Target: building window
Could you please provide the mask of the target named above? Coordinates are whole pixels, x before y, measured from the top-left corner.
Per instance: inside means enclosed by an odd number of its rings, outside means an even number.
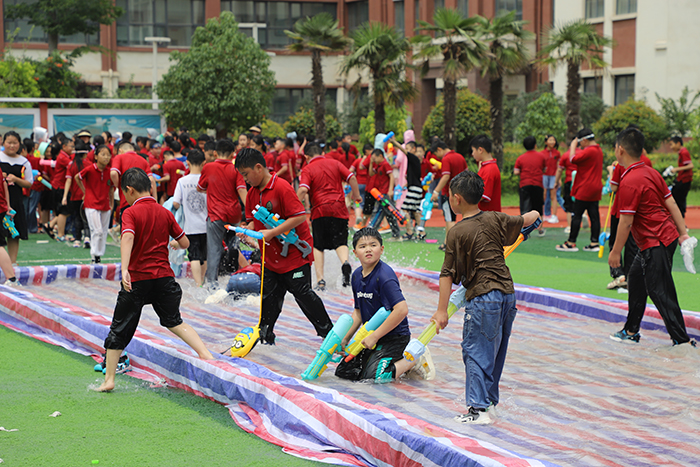
[[[272,104],[272,112],[270,116],[272,120],[281,124],[285,122],[289,117],[298,111],[301,105],[303,105],[308,108],[313,108],[313,91],[309,88],[277,88],[273,97]],[[337,89],[326,89],[326,103],[331,102],[335,104],[337,101]]]
[[[443,0],[434,0],[434,10],[436,11],[441,8],[444,8],[445,6],[445,1]]]
[[[405,14],[404,1],[393,1],[394,11],[394,23],[395,27],[401,35],[405,35]]]
[[[616,0],[616,14],[619,15],[635,13],[637,12],[637,0]]]
[[[469,1],[467,0],[457,0],[457,10],[462,13],[465,18],[470,16],[469,15]]]
[[[602,89],[603,81],[602,77],[592,77],[588,78],[583,78],[583,89],[584,93],[588,93],[595,94],[602,99]]]
[[[323,12],[329,13],[333,18],[337,18],[337,5],[333,3],[322,3],[276,2],[232,0],[222,0],[221,5],[221,11],[229,11],[233,13],[241,31],[252,37],[256,38],[261,47],[271,49],[280,49],[292,43],[283,31],[292,29],[297,21],[307,17],[311,17]]]
[[[45,32],[42,27],[30,25],[27,19],[17,20],[8,20],[5,13],[4,28],[6,41],[12,40],[15,43],[21,42],[44,43],[48,43],[48,36]],[[59,43],[94,45],[99,45],[100,39],[99,30],[97,33],[89,35],[80,33],[67,36],[59,36]],[[4,12],[8,6],[27,2],[25,0],[4,0]]]
[[[585,0],[585,18],[599,18],[604,17],[604,0]]]
[[[628,99],[634,95],[635,87],[635,75],[620,75],[615,77],[615,105],[624,104]]]
[[[496,0],[496,15],[504,11],[507,12],[516,11],[516,20],[522,20],[523,11],[522,6],[522,0]]]
[[[362,24],[369,21],[369,1],[363,1],[346,3],[347,8],[348,28],[347,33],[351,33]]]
[[[143,40],[150,36],[167,37],[171,39],[170,46],[181,47],[187,47],[191,45],[192,36],[196,28],[205,24],[205,0],[117,0],[116,5],[124,9],[125,13],[117,21],[117,46],[134,46],[151,45]]]

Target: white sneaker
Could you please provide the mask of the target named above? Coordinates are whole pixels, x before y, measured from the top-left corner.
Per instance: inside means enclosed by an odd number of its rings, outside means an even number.
[[[224,289],[220,289],[205,299],[205,304],[209,304],[218,303],[222,301],[228,296],[228,292]]]
[[[455,421],[466,424],[479,425],[484,425],[493,423],[493,420],[490,415],[488,409],[477,409],[470,406],[467,413],[459,415],[453,418]]]
[[[559,218],[554,214],[553,214],[546,219],[547,223],[551,223],[555,224],[560,222]]]
[[[571,230],[571,228],[572,227],[568,226],[564,229],[564,233],[567,234],[569,234]]]
[[[21,285],[19,281],[18,280],[12,281],[11,282],[8,278],[3,284],[4,286],[11,287],[21,287]]]
[[[430,381],[434,379],[436,375],[436,371],[432,357],[430,351],[427,346],[424,353],[418,360],[413,368],[409,371],[409,375],[421,379],[425,380]]]

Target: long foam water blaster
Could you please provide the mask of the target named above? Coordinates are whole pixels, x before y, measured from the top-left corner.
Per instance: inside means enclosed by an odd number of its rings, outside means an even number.
[[[698,242],[697,238],[693,236],[688,239],[682,243],[681,248],[681,254],[687,271],[693,274],[696,274],[696,270],[694,264],[694,250],[697,246]]]

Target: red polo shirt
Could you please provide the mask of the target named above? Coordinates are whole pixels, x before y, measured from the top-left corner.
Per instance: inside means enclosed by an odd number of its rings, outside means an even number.
[[[534,150],[530,150],[518,157],[514,167],[520,170],[520,187],[529,186],[535,186],[543,188],[543,181],[542,177],[546,166],[546,160],[544,155],[540,152]]]
[[[2,214],[7,213],[10,209],[8,204],[8,200],[6,199],[4,185],[5,181],[0,187],[0,214]]]
[[[600,201],[602,193],[603,152],[598,144],[593,144],[578,152],[571,158],[571,162],[577,166],[577,172],[573,184],[571,192],[571,196],[577,200],[586,201]]]
[[[344,166],[348,169],[351,167],[356,159],[356,156],[352,154],[352,150],[351,152],[350,150],[348,154],[345,154],[343,150],[339,148],[338,153],[338,155],[336,159]]]
[[[377,188],[381,194],[388,194],[390,180],[388,175],[393,174],[393,170],[389,163],[384,159],[382,163],[374,167],[375,174],[373,176],[369,176],[366,186],[366,192],[370,192],[372,188]]]
[[[104,211],[110,211],[111,207],[109,203],[109,196],[110,180],[109,176],[110,168],[108,165],[102,172],[94,163],[85,166],[79,175],[79,177],[85,188],[84,207]]]
[[[287,150],[285,149],[278,154],[276,160],[275,168],[275,172],[279,172],[281,168],[289,165],[288,170],[279,177],[287,181],[291,184],[293,180],[294,176],[294,166],[295,160],[293,151]]]
[[[166,190],[166,194],[169,196],[173,196],[178,180],[185,174],[186,168],[184,164],[180,161],[176,159],[171,159],[163,164],[163,175],[170,175],[170,179],[167,183]],[[179,169],[180,173],[177,173]]]
[[[177,223],[172,213],[158,204],[154,197],[148,196],[136,200],[132,206],[125,210],[122,216],[122,235],[128,232],[134,233],[134,242],[128,269],[133,282],[174,276],[168,257],[168,244],[171,237],[177,240],[184,235],[184,231]]]
[[[368,169],[366,164],[365,166],[365,161],[361,158],[356,158],[352,165],[355,169],[355,174],[357,181],[359,185],[366,185],[368,178]],[[363,168],[359,168],[362,164]]]
[[[449,182],[457,175],[468,168],[465,158],[460,154],[454,151],[450,151],[442,157],[442,162],[441,177],[448,173],[449,177],[448,182],[442,190],[442,194],[445,196],[449,196]]]
[[[74,177],[81,172],[80,171],[75,163],[75,161],[71,161],[66,171],[66,179],[72,179],[70,189],[70,200],[73,201],[83,200],[84,194],[83,192],[75,181]]]
[[[245,215],[247,222],[254,221],[254,230],[268,229],[259,220],[255,219],[252,212],[258,205],[264,207],[273,214],[277,214],[279,218],[284,220],[301,215],[305,215],[305,210],[291,185],[287,181],[273,174],[267,185],[261,190],[257,187],[251,187],[247,194]],[[265,267],[278,274],[282,274],[298,268],[313,261],[313,253],[304,258],[298,248],[292,245],[288,246],[288,253],[286,257],[281,257],[282,243],[276,238],[269,242],[266,251]],[[300,239],[306,241],[313,249],[313,242],[307,221],[305,221],[294,229]],[[259,245],[262,249],[262,240],[258,240]]]
[[[570,158],[570,151],[566,151],[559,161],[559,166],[564,170],[565,174],[565,178],[564,183],[572,182],[572,174],[576,169],[576,165],[572,164]],[[580,152],[577,149],[576,153]]]
[[[276,156],[277,152],[271,151],[264,155],[264,156],[266,163],[267,169],[270,171],[274,171],[276,164]]]
[[[57,155],[56,161],[51,179],[52,188],[61,190],[65,188],[65,179],[68,165],[72,162],[72,157],[70,156],[61,149],[58,156]]]
[[[626,169],[618,163],[615,166],[611,178],[610,182],[612,186],[619,186],[622,175]],[[618,197],[616,196],[613,201],[611,212],[611,216],[619,217],[619,212]],[[649,167],[653,167],[651,160],[644,154],[642,154],[639,160]]]
[[[300,176],[300,187],[308,188],[311,204],[311,220],[323,217],[331,217],[343,219],[349,219],[348,210],[345,204],[345,196],[342,183],[347,182],[353,175],[343,164],[336,160],[323,156],[317,156],[310,160]]]
[[[557,149],[545,149],[541,151],[545,158],[546,163],[546,167],[544,175],[550,176],[554,176],[556,172],[558,164],[561,154]]]
[[[662,245],[667,246],[679,237],[678,231],[664,202],[671,194],[662,177],[657,171],[647,166],[642,161],[631,164],[622,175],[617,196],[621,215],[633,215],[632,234],[641,251],[642,250]]]
[[[246,189],[245,180],[235,168],[232,160],[220,159],[204,165],[197,187],[207,192],[207,210],[210,221],[222,220],[226,223],[235,224],[239,223],[241,219],[241,207],[239,201],[238,189]]]
[[[484,192],[481,200],[478,205],[480,210],[485,211],[501,211],[501,175],[496,159],[483,162],[477,174],[484,180]]]
[[[689,151],[685,147],[681,147],[679,151],[678,167],[683,167],[687,165],[692,163],[691,157]],[[676,179],[679,182],[684,183],[691,182],[693,177],[693,169],[678,172]]]
[[[150,177],[152,174],[148,162],[142,157],[132,151],[129,151],[118,155],[112,158],[110,171],[116,171],[119,176],[119,188],[121,191],[121,178],[123,173],[130,168],[137,167],[143,169]],[[123,190],[120,193],[120,209],[127,208],[128,204],[124,195]]]

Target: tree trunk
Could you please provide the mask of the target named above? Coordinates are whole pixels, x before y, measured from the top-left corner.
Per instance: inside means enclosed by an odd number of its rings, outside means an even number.
[[[579,72],[579,65],[571,61],[567,62],[567,106],[566,104],[567,144],[574,138],[581,127],[580,112],[580,94],[581,78]]]
[[[377,94],[375,88],[374,97],[375,123],[375,134],[381,133],[385,133],[385,104],[382,98],[382,96]]]
[[[321,61],[321,51],[316,49],[312,50],[312,85],[314,105],[314,113],[316,138],[325,140],[326,136],[325,113],[325,88],[323,80]]]
[[[503,114],[503,88],[502,90],[503,80],[502,76],[490,81],[489,94],[492,137],[493,144],[492,153],[497,162],[499,169],[503,169],[503,125],[504,121]]]
[[[58,49],[59,37],[58,33],[49,33],[48,36],[48,52],[49,56],[56,50]]]
[[[454,150],[456,147],[456,132],[455,128],[456,116],[456,80],[452,79],[445,79],[444,82],[443,94],[444,108],[444,141],[449,148]]]

